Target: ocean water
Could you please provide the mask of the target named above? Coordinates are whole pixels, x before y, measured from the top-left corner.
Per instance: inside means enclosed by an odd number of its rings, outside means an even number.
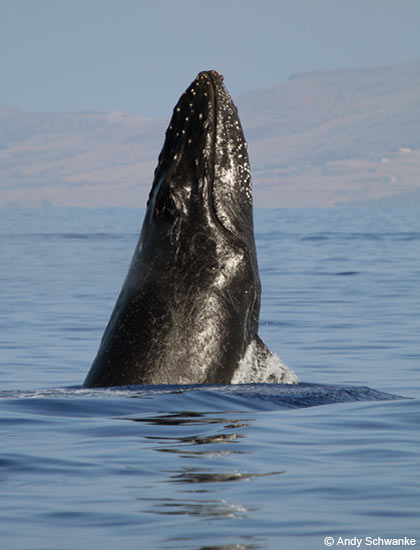
[[[420,217],[418,209],[255,210],[256,239],[263,290],[260,333],[264,340],[301,379],[300,386],[167,387],[96,390],[80,390],[123,281],[141,227],[143,212],[135,209],[4,209],[0,211],[0,479],[0,548],[11,550],[148,549],[222,550],[351,548],[364,548],[388,546],[384,539],[405,538],[398,547],[420,544],[420,375]]]

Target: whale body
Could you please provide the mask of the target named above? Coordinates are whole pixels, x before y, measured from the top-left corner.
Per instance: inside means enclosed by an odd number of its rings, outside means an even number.
[[[246,143],[236,109],[223,83],[223,76],[214,70],[200,73],[180,98],[174,109],[159,158],[140,236],[126,278],[101,342],[98,352],[84,383],[84,387],[98,387],[140,384],[216,384],[262,382],[297,382],[296,376],[267,348],[258,335],[261,288],[254,237],[251,176]]]

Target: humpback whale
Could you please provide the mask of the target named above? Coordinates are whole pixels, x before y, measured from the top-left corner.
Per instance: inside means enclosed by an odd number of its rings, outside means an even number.
[[[297,383],[297,377],[265,345],[258,335],[261,287],[258,270],[253,224],[251,176],[246,144],[236,108],[223,83],[223,76],[215,70],[200,73],[180,98],[174,109],[157,165],[140,236],[124,283],[100,344],[98,352],[84,383],[84,387],[100,387],[142,384],[214,384],[268,382]]]

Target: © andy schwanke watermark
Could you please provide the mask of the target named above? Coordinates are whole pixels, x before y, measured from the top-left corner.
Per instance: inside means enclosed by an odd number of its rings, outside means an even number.
[[[325,547],[352,548],[361,548],[370,547],[374,548],[387,547],[414,547],[418,544],[415,538],[407,537],[402,537],[398,538],[374,536],[358,537],[326,536],[324,539],[324,543]]]

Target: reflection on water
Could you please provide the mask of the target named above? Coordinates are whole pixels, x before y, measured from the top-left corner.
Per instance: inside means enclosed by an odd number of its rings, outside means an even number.
[[[203,516],[214,519],[233,518],[243,519],[247,512],[256,508],[248,509],[240,505],[230,503],[225,500],[217,500],[213,499],[201,500],[186,499],[182,502],[172,498],[158,498],[154,499],[137,499],[140,500],[146,500],[155,506],[148,511],[155,514],[176,515]]]
[[[282,471],[253,472],[245,471],[241,468],[240,457],[254,452],[253,448],[247,444],[245,428],[252,426],[254,419],[240,412],[210,412],[206,413],[186,411],[181,411],[173,413],[127,416],[122,418],[139,424],[142,439],[151,444],[151,449],[159,453],[174,453],[173,469],[159,470],[162,483],[174,485],[178,488],[164,491],[162,497],[157,497],[155,493],[148,498],[143,495],[136,500],[144,504],[146,513],[165,516],[187,516],[210,520],[243,520],[248,518],[250,513],[258,511],[257,506],[243,502],[234,502],[227,498],[225,489],[227,482],[248,481],[261,477],[282,474]],[[184,540],[185,547],[197,550],[252,550],[262,548],[259,543],[264,541],[260,538],[250,540],[238,535],[224,538],[223,544],[211,546],[200,546],[199,540],[189,529]],[[174,539],[165,538],[161,540],[162,548],[169,548]],[[151,434],[149,426],[155,427]]]
[[[135,416],[127,416],[120,419],[125,420],[130,420],[136,422],[143,422],[149,424],[170,426],[174,425],[205,424],[225,424],[225,428],[235,428],[248,426],[249,424],[243,422],[243,420],[233,419],[229,419],[210,416],[216,414],[228,414],[226,412],[214,413],[205,413],[189,411],[183,411],[179,412],[154,416],[139,417]],[[239,412],[231,412],[229,414],[243,414]]]
[[[259,546],[246,544],[239,544],[235,545],[211,546],[202,547],[198,550],[254,550],[262,547]]]
[[[227,545],[209,546],[202,546],[197,550],[257,550],[261,548],[262,548],[262,546],[251,544],[235,544],[231,545]]]
[[[261,550],[265,546],[247,542],[249,543],[226,544],[206,546],[188,546],[188,548],[193,548],[193,550]],[[185,538],[172,538],[168,539],[168,543],[174,542],[175,543],[180,542],[185,542],[199,539]],[[257,542],[257,537],[237,537],[241,539],[252,540]],[[170,550],[174,547],[169,546],[161,547]],[[259,536],[258,540],[262,540]],[[200,537],[201,540],[203,537]]]
[[[166,447],[162,447],[158,446],[153,449],[159,452],[179,454],[186,458],[201,455],[210,458],[214,458],[231,454],[241,454],[245,452],[237,449],[224,449],[216,448],[206,449],[205,447],[198,450],[192,450],[190,445],[197,445],[204,446],[214,444],[234,442],[244,436],[241,434],[227,433],[229,434],[220,434],[212,436],[197,436],[173,438],[169,437],[160,438],[155,436],[146,436],[146,439],[151,440],[157,440],[161,443],[170,440],[178,442],[182,446]]]
[[[229,433],[227,434],[221,434],[210,436],[201,436],[179,437],[163,437],[149,436],[145,439],[156,440],[170,440],[177,441],[180,443],[189,443],[201,445],[205,444],[216,443],[220,443],[231,442],[244,437],[240,434],[235,434]],[[241,428],[247,425],[245,424],[241,424]]]
[[[214,473],[198,469],[191,469],[187,468],[180,471],[175,475],[170,476],[170,479],[175,482],[188,483],[203,483],[226,482],[248,480],[252,479],[256,477],[261,477],[271,475],[277,475],[285,472],[252,473],[233,472],[227,473]]]

